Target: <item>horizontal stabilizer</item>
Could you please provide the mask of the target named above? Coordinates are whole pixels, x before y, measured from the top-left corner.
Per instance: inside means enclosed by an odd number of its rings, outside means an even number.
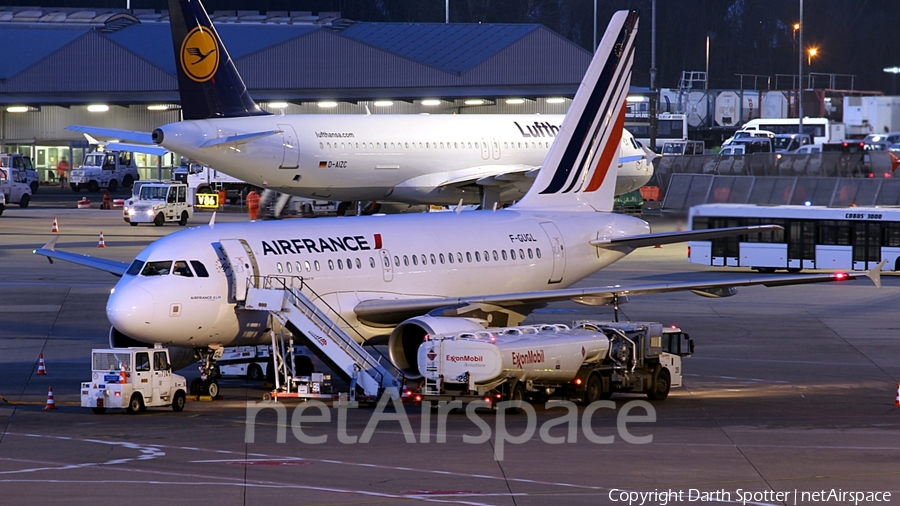
[[[640,235],[609,239],[599,239],[590,241],[590,245],[606,248],[636,248],[700,240],[706,240],[724,237],[731,237],[776,230],[783,230],[783,227],[776,225],[762,225],[758,226],[751,226],[672,232]]]
[[[202,144],[200,147],[204,148],[216,146],[229,143],[241,144],[256,139],[270,136],[275,134],[279,134],[283,132],[282,130],[270,130],[267,131],[243,134],[236,135],[220,138],[213,139]]]
[[[130,264],[122,262],[69,252],[55,250],[55,246],[59,236],[55,236],[49,241],[44,246],[33,251],[33,253],[48,257],[51,263],[55,259],[65,261],[92,268],[104,271],[120,277],[126,272]]]
[[[148,154],[158,156],[162,156],[168,153],[168,150],[160,146],[153,146],[141,144],[111,142],[109,143],[104,143],[104,149],[111,150],[127,151]]]
[[[144,144],[153,145],[151,132],[146,132],[105,128],[79,125],[71,125],[65,128],[69,130],[101,137],[127,141]]]

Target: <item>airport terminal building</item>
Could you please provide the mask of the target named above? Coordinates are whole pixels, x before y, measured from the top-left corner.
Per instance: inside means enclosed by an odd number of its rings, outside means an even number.
[[[278,113],[564,113],[590,62],[591,53],[539,24],[359,23],[339,17],[339,13],[271,12],[213,12],[212,20],[254,99],[265,109]],[[82,135],[64,128],[73,124],[146,131],[180,119],[176,71],[167,12],[147,10],[92,10],[9,7],[0,9],[0,35],[6,42],[6,59],[0,71],[0,143],[4,152],[18,152],[32,157],[44,180],[54,180],[54,167],[62,155],[78,165],[88,144]],[[140,155],[137,160],[144,174],[154,173],[158,163],[169,166],[174,160],[158,160],[152,155]]]

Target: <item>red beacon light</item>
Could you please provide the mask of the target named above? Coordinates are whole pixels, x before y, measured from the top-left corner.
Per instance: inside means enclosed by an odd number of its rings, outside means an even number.
[[[490,404],[492,401],[491,397],[489,396],[487,396],[482,400],[486,403]]]
[[[844,272],[837,272],[835,275],[835,279],[839,281],[842,280],[844,280],[848,278],[848,274]]]
[[[582,379],[580,378],[576,378],[574,381],[575,384],[577,385],[581,385],[582,383]]]

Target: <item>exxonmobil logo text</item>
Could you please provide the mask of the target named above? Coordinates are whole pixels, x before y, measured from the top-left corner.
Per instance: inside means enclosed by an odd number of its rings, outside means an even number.
[[[524,353],[511,352],[513,366],[521,368],[525,365],[532,364],[543,363],[545,360],[545,355],[544,350],[529,350]]]
[[[445,355],[445,361],[454,363],[459,362],[484,362],[484,356],[464,355]]]

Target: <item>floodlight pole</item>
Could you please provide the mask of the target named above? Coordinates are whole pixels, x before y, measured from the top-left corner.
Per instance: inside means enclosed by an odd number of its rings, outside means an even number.
[[[803,107],[802,96],[803,86],[802,82],[803,74],[803,58],[804,54],[803,37],[804,24],[803,19],[803,0],[799,0],[799,6],[800,10],[799,17],[799,25],[798,33],[799,49],[798,53],[799,57],[798,86],[798,133],[803,134]]]

